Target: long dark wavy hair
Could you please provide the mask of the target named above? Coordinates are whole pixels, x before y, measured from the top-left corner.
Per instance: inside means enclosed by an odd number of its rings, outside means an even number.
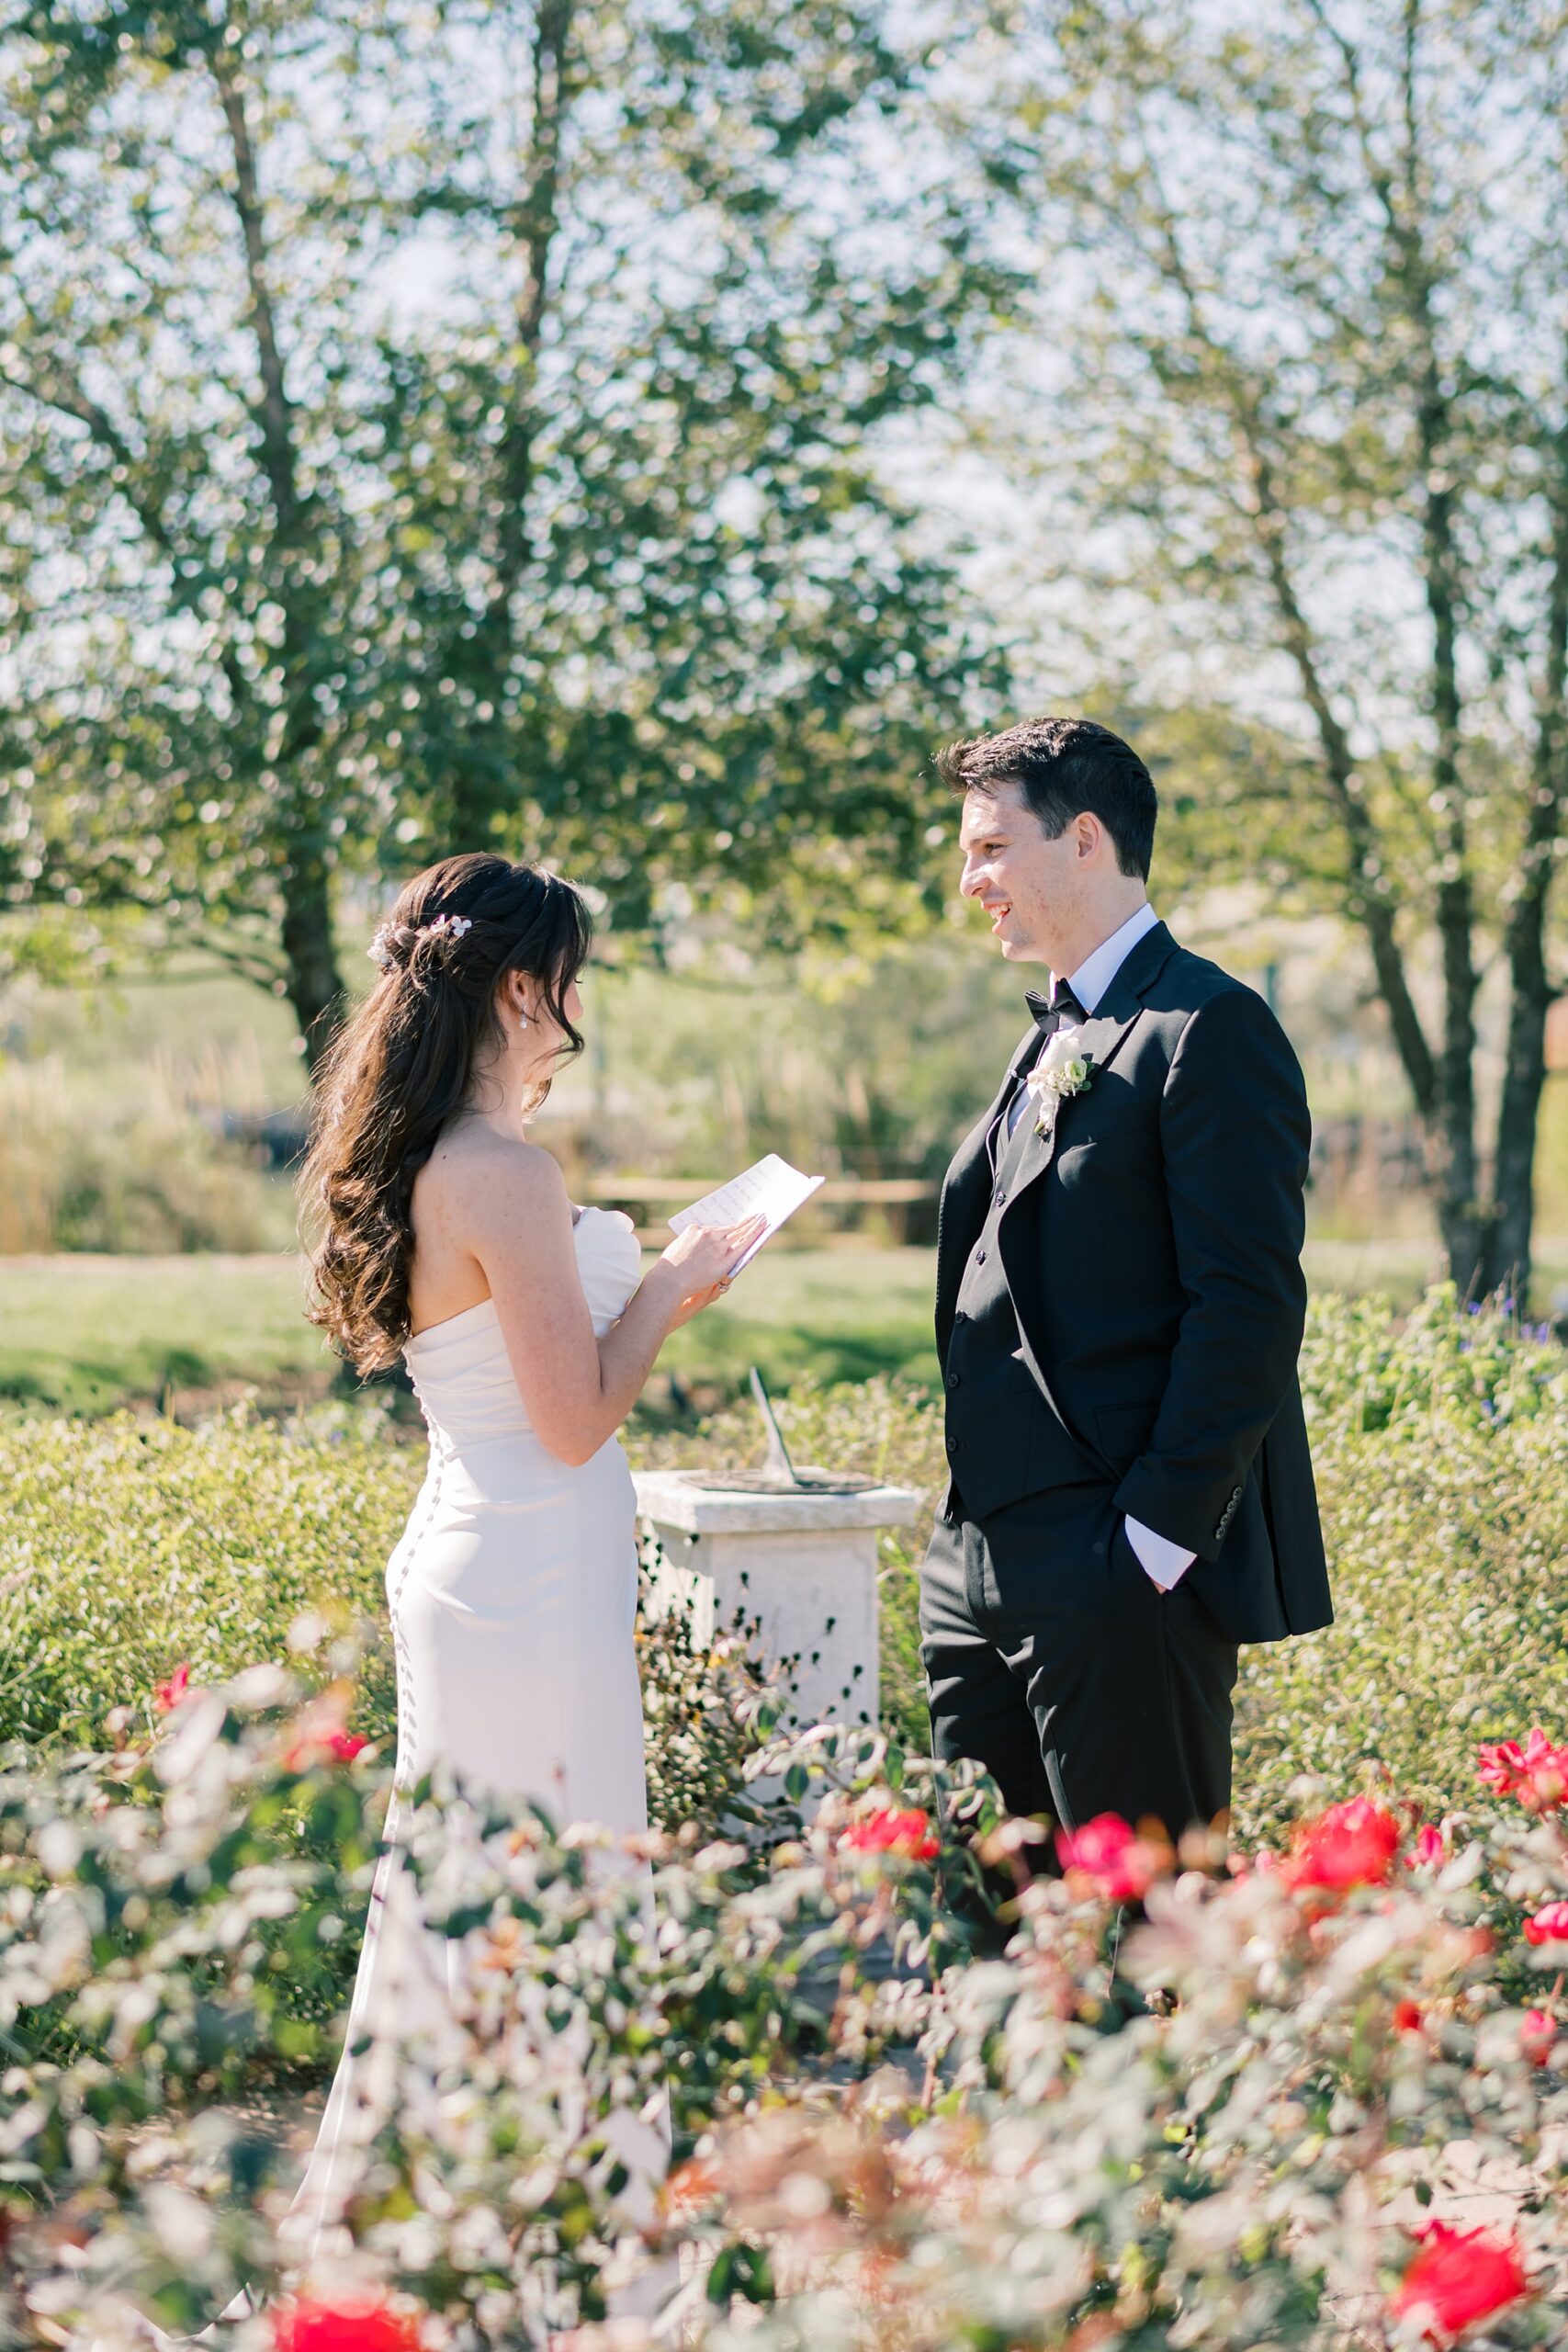
[[[299,1194],[311,1277],[310,1317],[361,1374],[388,1368],[410,1335],[411,1202],[414,1182],[446,1125],[464,1103],[480,1048],[502,1038],[496,994],[504,975],[518,970],[537,982],[543,1009],[564,1035],[562,1059],[581,1052],[584,1041],[565,1013],[564,1000],[586,960],[592,936],[590,911],[572,886],[542,869],[482,853],[443,859],[408,882],[371,948],[381,975],[332,1044],[320,1075]]]

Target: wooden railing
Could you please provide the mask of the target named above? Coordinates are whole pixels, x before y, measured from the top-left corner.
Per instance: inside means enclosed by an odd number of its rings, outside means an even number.
[[[586,1197],[602,1204],[645,1204],[651,1207],[677,1208],[717,1188],[726,1179],[716,1176],[679,1178],[602,1175],[581,1180]],[[906,1204],[937,1198],[937,1185],[926,1179],[875,1180],[849,1178],[826,1180],[812,1200],[826,1204]]]
[[[578,1180],[581,1197],[595,1204],[625,1209],[632,1215],[641,1238],[661,1244],[669,1236],[663,1220],[668,1214],[716,1189],[725,1179],[718,1176],[679,1177],[602,1174]],[[817,1206],[879,1208],[895,1211],[894,1225],[902,1225],[904,1213],[936,1203],[939,1187],[931,1180],[920,1178],[864,1179],[829,1178],[791,1224],[799,1227]]]

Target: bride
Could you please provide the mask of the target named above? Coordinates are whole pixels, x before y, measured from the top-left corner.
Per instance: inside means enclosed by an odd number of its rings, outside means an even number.
[[[395,1790],[340,2063],[288,2233],[306,2262],[342,2245],[335,2223],[373,2109],[373,2042],[437,2016],[449,1993],[439,1940],[422,1930],[412,1880],[392,1847],[405,1794],[439,1761],[473,1784],[540,1803],[557,1825],[593,1821],[624,1835],[647,1827],[641,1705],[633,1640],[637,1589],[634,1487],[615,1433],[642,1390],[666,1336],[716,1299],[761,1225],[685,1230],[646,1273],[629,1218],[570,1202],[558,1166],[525,1132],[558,1064],[581,1050],[579,978],[592,939],[588,910],[570,885],[542,869],[477,853],[442,860],[408,883],[369,949],[380,975],[330,1050],[302,1182],[312,1240],[313,1317],[362,1373],[405,1360],[430,1430],[429,1472],[386,1573],[399,1692]]]

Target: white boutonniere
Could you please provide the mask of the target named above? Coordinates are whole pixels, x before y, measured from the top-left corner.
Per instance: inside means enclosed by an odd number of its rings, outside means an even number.
[[[1081,1029],[1064,1026],[1051,1036],[1025,1083],[1037,1107],[1033,1132],[1046,1137],[1053,1133],[1062,1101],[1087,1091],[1093,1080],[1094,1057],[1080,1050]]]

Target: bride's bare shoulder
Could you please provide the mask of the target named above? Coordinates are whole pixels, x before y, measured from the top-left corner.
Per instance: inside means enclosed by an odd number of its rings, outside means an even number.
[[[535,1216],[555,1212],[570,1219],[565,1183],[558,1165],[547,1150],[525,1139],[502,1136],[477,1122],[442,1136],[419,1181],[427,1196],[434,1195],[449,1212],[459,1212],[465,1223],[489,1227],[498,1222],[511,1223],[520,1213]]]

